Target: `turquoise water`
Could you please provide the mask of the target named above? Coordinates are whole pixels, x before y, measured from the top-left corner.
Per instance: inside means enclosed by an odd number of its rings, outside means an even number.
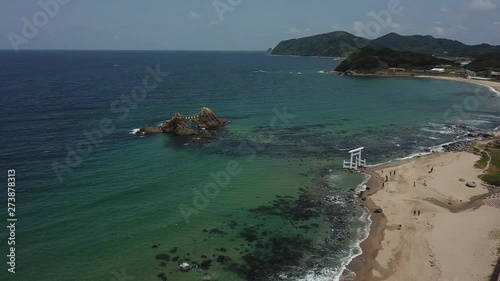
[[[336,63],[324,58],[273,57],[261,52],[23,52],[18,55],[0,53],[7,66],[0,71],[0,95],[5,109],[1,112],[3,138],[0,148],[3,168],[17,170],[17,252],[16,275],[7,276],[7,264],[2,262],[0,280],[161,280],[162,273],[170,280],[242,280],[329,280],[339,273],[365,231],[366,217],[356,201],[354,191],[363,180],[363,175],[345,173],[339,168],[349,149],[364,146],[368,163],[375,164],[425,151],[431,147],[463,137],[464,133],[445,126],[462,123],[475,128],[490,129],[499,126],[498,101],[486,88],[461,83],[407,78],[389,79],[337,77],[317,72],[335,67]],[[203,105],[231,121],[210,143],[198,144],[189,139],[164,135],[137,137],[129,133],[135,128],[157,124],[177,112],[195,114]],[[123,113],[112,109],[113,102],[128,94],[147,74],[145,67],[158,65],[168,74],[156,89],[149,92],[145,100],[128,107],[130,114],[121,120]],[[68,155],[85,136],[82,131],[94,131],[105,117],[111,120],[115,128],[85,154],[79,164],[58,176],[53,163],[64,164]],[[177,269],[181,261],[198,264],[196,268],[185,274]],[[1,252],[7,253],[6,232],[2,232]],[[0,197],[6,203],[5,191]]]

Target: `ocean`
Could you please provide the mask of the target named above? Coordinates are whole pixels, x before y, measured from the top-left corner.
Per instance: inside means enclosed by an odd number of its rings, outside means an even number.
[[[260,280],[336,280],[352,257],[359,254],[359,243],[367,234],[369,215],[356,199],[356,192],[364,188],[365,175],[342,171],[342,161],[349,158],[348,150],[364,146],[363,157],[372,165],[439,149],[440,144],[473,137],[468,131],[493,129],[500,126],[499,99],[487,88],[469,84],[416,78],[358,78],[333,76],[322,72],[339,64],[328,58],[272,57],[264,52],[102,51],[1,51],[0,56],[1,125],[0,154],[5,186],[9,169],[16,170],[16,245],[15,274],[8,273],[8,228],[2,227],[0,249],[2,257],[0,280],[147,280]],[[132,134],[137,128],[157,125],[177,112],[187,115],[196,113],[204,106],[211,108],[217,115],[230,121],[211,141],[200,143],[188,138],[162,134],[140,137]],[[7,188],[3,188],[0,197],[7,220]],[[143,92],[144,79],[155,85]],[[178,269],[183,262],[191,267],[186,273]]]

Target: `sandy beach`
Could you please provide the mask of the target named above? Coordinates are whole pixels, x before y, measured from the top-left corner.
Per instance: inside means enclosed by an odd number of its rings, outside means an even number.
[[[500,82],[490,81],[481,80],[477,80],[462,78],[447,76],[443,76],[433,75],[431,76],[414,76],[417,78],[436,79],[453,81],[467,83],[479,85],[493,88],[499,95],[500,93]]]
[[[368,185],[370,189],[363,195],[366,199],[363,204],[372,212],[372,225],[369,238],[361,244],[364,253],[352,262],[349,268],[357,273],[356,280],[399,280],[412,281],[447,280],[451,281],[472,280],[488,280],[493,272],[500,253],[500,194],[490,194],[487,188],[482,186],[478,176],[484,172],[473,167],[479,156],[464,152],[446,152],[415,158],[388,165],[378,167],[369,171],[372,177]],[[474,188],[468,188],[465,183],[473,181],[478,185]],[[382,208],[383,214],[374,213],[375,208]]]

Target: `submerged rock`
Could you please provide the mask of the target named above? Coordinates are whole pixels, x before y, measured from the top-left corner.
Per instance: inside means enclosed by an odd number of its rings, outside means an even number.
[[[162,129],[159,127],[144,127],[142,128],[141,128],[134,134],[139,135],[145,135],[158,134],[162,132]]]
[[[155,256],[156,259],[161,260],[169,261],[170,260],[170,256],[167,254],[159,254]]]
[[[179,265],[179,270],[183,272],[187,272],[193,268],[192,264],[185,262],[184,262]]]
[[[168,280],[166,275],[165,273],[161,273],[157,275],[158,278],[163,281],[167,281]]]

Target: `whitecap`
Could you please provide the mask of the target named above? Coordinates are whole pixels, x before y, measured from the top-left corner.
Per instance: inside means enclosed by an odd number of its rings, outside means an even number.
[[[356,257],[360,256],[363,252],[360,246],[361,243],[368,238],[372,222],[371,220],[369,211],[365,207],[363,214],[359,218],[360,221],[365,222],[365,227],[360,229],[358,232],[358,239],[351,244],[351,246],[346,257],[341,260],[341,264],[339,268],[323,268],[318,274],[312,271],[308,272],[304,278],[297,279],[294,281],[339,281],[343,273],[347,268],[347,267]],[[352,271],[351,274],[355,274]]]
[[[438,134],[443,134],[447,135],[451,134],[455,134],[456,132],[452,131],[454,130],[444,128],[440,129],[434,129],[426,128],[422,128],[421,130],[426,132]]]
[[[140,129],[138,128],[134,129],[133,128],[130,132],[129,130],[129,134],[135,135],[136,133],[140,131]]]
[[[499,92],[494,88],[491,86],[484,86],[488,88],[489,88],[490,92],[494,93],[496,96],[500,96],[500,92]]]
[[[491,123],[492,122],[485,120],[478,119],[474,120],[465,120],[461,122],[464,124],[473,126],[476,125]]]

